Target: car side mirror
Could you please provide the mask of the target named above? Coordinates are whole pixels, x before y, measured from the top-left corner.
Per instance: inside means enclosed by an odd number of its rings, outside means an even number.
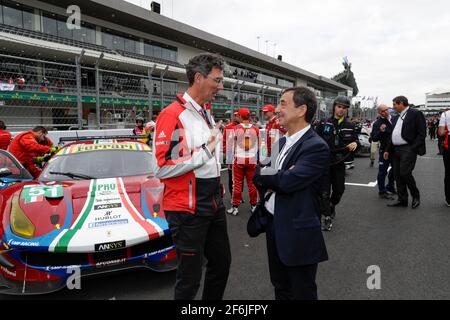
[[[6,168],[1,168],[0,171],[0,178],[5,177],[12,175],[12,174],[11,170],[10,170]]]

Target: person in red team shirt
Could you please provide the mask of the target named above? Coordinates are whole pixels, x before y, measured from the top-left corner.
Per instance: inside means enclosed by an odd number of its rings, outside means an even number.
[[[6,130],[6,126],[3,121],[0,120],[0,149],[4,150],[8,150],[7,149],[11,141],[11,136],[10,132]]]
[[[234,113],[233,121],[229,123],[229,124],[225,126],[222,139],[224,140],[222,142],[223,146],[224,158],[226,162],[228,170],[228,188],[231,197],[233,193],[233,179],[232,175],[234,156],[234,127],[240,123],[241,119],[238,112]]]
[[[238,113],[242,120],[241,123],[234,127],[234,134],[235,154],[233,166],[233,186],[232,207],[226,211],[227,213],[235,216],[238,214],[238,208],[241,202],[244,178],[246,178],[252,210],[257,203],[257,190],[253,183],[252,179],[256,169],[257,159],[259,148],[259,129],[250,122],[250,111],[246,108],[241,108]]]
[[[267,156],[270,157],[271,155],[271,148],[272,144],[276,142],[280,138],[287,132],[284,128],[282,128],[275,114],[275,107],[272,105],[265,105],[262,109],[263,114],[266,121],[266,128],[265,126],[266,134]]]
[[[36,179],[42,171],[34,163],[35,158],[55,151],[57,149],[53,147],[50,139],[45,136],[48,134],[46,127],[38,126],[32,130],[18,134],[12,141],[8,149],[10,153],[14,155],[17,159],[32,175]]]

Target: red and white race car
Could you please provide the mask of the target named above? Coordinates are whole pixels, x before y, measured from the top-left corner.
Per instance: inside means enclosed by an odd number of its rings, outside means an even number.
[[[176,254],[162,206],[164,186],[151,172],[151,148],[140,141],[108,139],[80,141],[68,144],[50,159],[37,181],[29,181],[17,183],[3,190],[0,199],[0,293],[15,294],[30,294],[51,292],[64,288],[75,271],[84,276],[138,267],[148,268],[157,271],[168,271],[176,268]]]

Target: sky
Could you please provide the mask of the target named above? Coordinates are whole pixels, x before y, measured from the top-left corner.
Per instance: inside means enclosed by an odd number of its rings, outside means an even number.
[[[281,54],[285,62],[317,74],[330,78],[343,70],[342,62],[344,57],[348,57],[360,91],[358,96],[378,97],[378,103],[384,103],[390,106],[394,97],[404,95],[415,105],[425,103],[425,94],[437,90],[450,90],[450,1],[446,0],[313,0],[280,0],[276,1],[260,0],[160,0],[163,15],[252,49],[257,50],[259,37],[259,51],[274,57]],[[137,5],[150,8],[150,0],[126,0]]]

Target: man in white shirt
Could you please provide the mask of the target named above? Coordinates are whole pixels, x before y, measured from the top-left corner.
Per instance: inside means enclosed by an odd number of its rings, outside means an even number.
[[[420,205],[420,193],[417,187],[416,182],[412,174],[417,160],[417,155],[423,156],[426,152],[425,142],[426,136],[426,121],[423,113],[418,110],[409,107],[408,99],[402,95],[393,99],[393,106],[399,115],[397,118],[393,119],[393,130],[391,140],[383,158],[387,160],[391,153],[395,180],[397,184],[398,201],[392,204],[388,204],[389,207],[408,207],[408,188],[412,197],[412,208],[415,209]]]

